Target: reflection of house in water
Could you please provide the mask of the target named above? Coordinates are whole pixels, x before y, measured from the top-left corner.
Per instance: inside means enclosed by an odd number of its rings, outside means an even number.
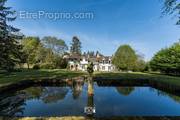
[[[69,65],[69,69],[72,70],[79,70],[86,71],[87,69],[88,64],[91,62],[93,62],[94,66],[94,71],[114,71],[115,69],[114,65],[112,63],[112,57],[110,56],[105,56],[101,54],[98,51],[95,55],[91,55],[88,53],[84,53],[84,55],[73,54],[64,56],[64,58],[68,60]]]

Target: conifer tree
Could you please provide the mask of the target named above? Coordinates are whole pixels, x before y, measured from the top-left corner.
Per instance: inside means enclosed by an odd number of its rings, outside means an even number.
[[[71,54],[74,54],[81,55],[81,43],[79,39],[77,38],[79,37],[74,36],[76,37],[73,37],[70,50]]]
[[[12,12],[11,7],[6,7],[5,4],[8,1],[6,0],[0,0],[0,68],[5,70],[10,71],[14,69],[15,64],[20,63],[23,55],[22,56],[21,49],[22,48],[21,46],[17,40],[20,39],[21,39],[22,36],[18,34],[19,30],[20,29],[15,28],[12,26],[7,24],[7,22],[10,22],[15,20],[16,19],[15,15],[15,11],[13,11]]]

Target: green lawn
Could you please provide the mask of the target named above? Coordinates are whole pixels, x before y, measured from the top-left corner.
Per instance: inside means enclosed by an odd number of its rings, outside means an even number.
[[[96,77],[100,77],[108,79],[117,79],[132,80],[150,80],[159,82],[163,83],[167,83],[173,85],[180,86],[180,77],[169,76],[165,75],[156,74],[144,73],[121,73],[117,72],[109,73],[105,72],[107,73],[103,72],[97,72],[93,75]]]
[[[0,74],[0,86],[5,85],[3,84],[8,84],[18,82],[24,80],[36,80],[46,78],[67,78],[74,77],[82,75],[83,75],[87,74],[83,72],[78,72],[77,70],[77,72],[65,70],[61,70],[57,69],[59,70],[24,70],[21,72],[14,72],[8,75],[6,74]]]
[[[37,80],[45,78],[60,78],[58,79],[64,78],[68,78],[75,77],[83,75],[87,75],[87,73],[86,72],[82,72],[76,71],[78,72],[73,71],[63,70],[25,70],[22,72],[14,72],[8,75],[4,74],[0,74],[0,86],[17,82],[24,80]],[[173,85],[180,86],[180,77],[176,77],[164,75],[157,74],[141,73],[126,73],[114,72],[110,73],[104,72],[95,72],[94,75],[94,77],[100,77],[108,79],[116,79],[133,80],[150,80],[159,82],[163,83],[167,83]]]

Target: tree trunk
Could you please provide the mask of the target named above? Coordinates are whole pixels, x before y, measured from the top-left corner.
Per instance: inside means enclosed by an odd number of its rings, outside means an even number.
[[[28,70],[29,68],[29,63],[27,62]]]

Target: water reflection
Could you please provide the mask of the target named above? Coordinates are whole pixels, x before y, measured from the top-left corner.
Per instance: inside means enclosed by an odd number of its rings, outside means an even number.
[[[81,93],[83,89],[84,82],[80,81],[76,82],[73,82],[72,85],[72,91],[73,97],[74,99],[78,99],[81,94]]]
[[[127,96],[131,94],[135,89],[134,87],[116,87],[117,92],[122,95]]]
[[[49,104],[53,103],[54,104],[62,100],[64,100],[69,91],[71,90],[72,92],[73,99],[78,99],[81,94],[82,90],[83,90],[84,82],[80,81],[76,82],[77,81],[73,81],[72,84],[69,85],[69,87],[43,87],[45,86],[33,87],[27,88],[23,90],[6,93],[0,95],[0,116],[23,116],[24,114],[25,109],[27,105],[27,101],[37,100],[41,101],[45,104]]]
[[[24,90],[22,90],[25,94],[26,92],[27,98],[28,99],[40,99],[41,96],[43,92],[43,87],[32,87],[28,88]]]
[[[55,103],[61,100],[63,100],[68,92],[68,89],[64,87],[46,87],[43,89],[43,93],[41,94],[41,98],[44,103]]]
[[[25,108],[23,107],[26,105],[25,102],[26,98],[26,94],[23,92],[17,92],[19,93],[10,94],[6,94],[0,95],[0,115],[7,116],[14,116],[16,114],[18,116],[24,115],[23,114],[23,112]]]
[[[166,96],[172,99],[178,103],[180,103],[180,96],[175,96],[177,95],[170,94],[161,90],[157,90],[154,88],[149,88],[150,91],[156,92],[158,96]]]
[[[65,97],[68,92],[68,88],[64,87],[32,87],[28,88],[22,91],[25,93],[26,93],[26,99],[37,99],[41,100],[45,103],[54,103],[64,99]]]
[[[146,87],[127,87],[119,86],[119,87],[111,85],[111,86],[101,87],[94,83],[93,78],[88,78],[85,84],[83,80],[69,82],[68,84],[60,87],[58,85],[40,86],[36,86],[17,91],[12,92],[8,93],[0,94],[0,116],[61,116],[67,116],[72,115],[94,117],[114,116],[129,115],[133,116],[134,115],[180,115],[180,97],[158,90],[154,88]],[[84,113],[84,107],[89,107],[91,111],[87,114]],[[96,106],[96,113],[94,113],[95,108]]]
[[[86,113],[88,117],[93,117],[93,116],[95,112],[94,97],[94,83],[92,78],[90,76],[88,79],[87,85],[88,83],[88,90],[87,94],[88,94],[87,106],[85,112]]]

